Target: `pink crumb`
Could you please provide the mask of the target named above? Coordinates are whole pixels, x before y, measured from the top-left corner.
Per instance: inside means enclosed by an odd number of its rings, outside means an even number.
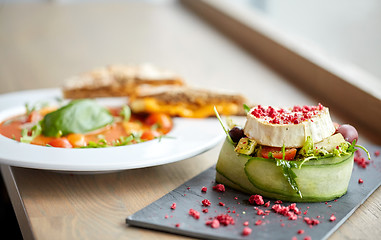
[[[334,214],[332,214],[329,220],[331,221],[331,222],[336,220],[336,216],[335,218]]]
[[[250,235],[252,231],[252,229],[248,227],[245,227],[242,232],[242,235],[245,236]]]
[[[219,192],[225,192],[225,186],[222,184],[218,184],[214,186],[213,185],[213,190],[215,190]]]

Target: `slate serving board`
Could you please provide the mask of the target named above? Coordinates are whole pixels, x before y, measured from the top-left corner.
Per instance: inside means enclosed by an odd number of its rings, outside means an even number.
[[[265,202],[270,201],[270,207],[258,206],[259,209],[272,211],[264,217],[257,214],[257,210],[247,201],[251,196],[227,187],[225,193],[218,192],[212,189],[215,184],[215,165],[141,210],[126,218],[126,223],[130,225],[198,238],[209,239],[289,239],[295,237],[300,240],[309,235],[313,239],[326,239],[342,224],[349,218],[352,214],[381,184],[381,156],[376,158],[374,154],[381,146],[366,146],[372,156],[372,162],[364,169],[355,163],[347,194],[334,201],[318,203],[297,203],[297,207],[302,211],[297,220],[293,221],[271,210],[275,200],[263,198]],[[236,224],[212,228],[204,223],[220,214],[228,214],[234,218]],[[249,236],[243,236],[242,231],[247,220],[252,231]],[[304,217],[320,220],[318,225],[310,226],[304,221]],[[196,219],[188,214],[191,208],[200,212],[200,218]],[[210,200],[212,206],[204,207],[201,202],[205,199]],[[208,188],[207,192],[203,193],[200,189],[204,186]],[[337,218],[334,222],[329,220],[332,214]],[[176,203],[176,210],[171,209],[172,203]],[[262,220],[262,224],[255,225],[256,220]],[[201,212],[203,208],[208,208],[208,213]],[[283,201],[282,205],[287,206],[291,204]],[[298,230],[304,230],[304,234],[298,234]],[[363,183],[359,184],[359,178],[363,179]],[[220,206],[219,202],[225,203],[225,206]]]

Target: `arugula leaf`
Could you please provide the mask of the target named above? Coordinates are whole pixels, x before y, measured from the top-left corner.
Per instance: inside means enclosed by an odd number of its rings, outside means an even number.
[[[87,99],[82,99],[78,100],[75,100],[53,112],[47,114],[42,121],[42,133],[46,136],[57,137],[71,133],[84,133],[92,131],[100,128],[104,126],[113,122],[113,118],[109,111],[105,107],[101,106],[93,100]]]
[[[302,198],[302,194],[295,179],[297,176],[293,171],[291,168],[294,167],[298,167],[297,165],[293,166],[290,163],[290,161],[285,160],[285,147],[283,144],[282,151],[282,159],[278,159],[274,158],[277,166],[282,168],[282,171],[283,175],[289,183],[292,189],[295,190],[298,195]],[[269,157],[273,158],[273,156],[270,151],[269,156]]]
[[[275,159],[276,161],[276,165],[282,168],[283,175],[289,183],[292,189],[295,190],[298,195],[302,198],[302,194],[295,179],[298,176],[292,171],[292,167],[289,163],[289,162],[283,159]]]

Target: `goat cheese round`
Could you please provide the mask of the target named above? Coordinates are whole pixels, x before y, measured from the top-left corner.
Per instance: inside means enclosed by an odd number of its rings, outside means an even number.
[[[292,108],[274,108],[270,106],[264,106],[258,105],[250,110],[247,115],[247,120],[244,128],[244,132],[246,136],[257,141],[259,144],[268,146],[279,147],[302,147],[304,144],[308,136],[310,136],[314,143],[319,142],[335,133],[335,128],[330,117],[329,109],[320,104],[317,106],[295,106]]]

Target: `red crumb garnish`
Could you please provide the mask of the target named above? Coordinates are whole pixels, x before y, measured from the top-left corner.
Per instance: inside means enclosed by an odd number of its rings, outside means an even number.
[[[355,153],[356,153],[354,157],[354,161],[359,167],[366,168],[368,164],[369,165],[371,161],[368,160],[363,157],[362,158],[361,152],[357,150]]]
[[[248,227],[245,227],[242,232],[242,235],[245,236],[250,235],[252,231],[252,229]]]
[[[178,223],[174,226],[176,227],[180,227],[180,224]]]
[[[304,234],[305,231],[302,229],[300,229],[300,231],[299,229],[297,233],[300,234]]]
[[[214,186],[213,185],[213,190],[215,190],[219,192],[225,192],[225,186],[222,184],[218,184]]]
[[[316,225],[317,225],[321,222],[319,220],[311,218],[305,217],[304,216],[304,221],[309,225],[311,226]]]
[[[168,219],[168,215],[166,214],[164,218],[167,219]]]
[[[334,214],[332,214],[329,220],[331,221],[331,222],[336,220],[336,216],[335,218]]]
[[[264,206],[265,207],[269,207],[270,205],[270,201],[269,201],[265,203]]]
[[[208,213],[209,210],[206,208],[201,211],[204,213]]]
[[[289,206],[283,206],[279,204],[274,204],[272,207],[273,211],[274,211],[279,214],[285,216],[287,216],[289,220],[297,220],[297,214],[298,216],[301,212],[296,206],[296,204],[292,204]]]
[[[207,220],[206,225],[210,225],[212,229],[213,228],[218,228],[220,227],[220,223],[217,219],[213,219],[213,220],[208,221]]]
[[[374,153],[374,154],[377,158],[380,154],[380,151],[378,150],[377,149]]]
[[[303,240],[311,240],[311,237],[310,236],[306,236],[306,238],[305,236]]]
[[[244,226],[248,226],[249,224],[248,220],[247,222],[246,220],[243,224]]]
[[[270,123],[275,124],[297,124],[301,122],[309,120],[316,116],[320,114],[324,108],[319,102],[319,106],[295,106],[291,109],[284,109],[282,108],[276,109],[270,106],[269,107],[265,107],[258,105],[250,112],[254,117],[262,119]]]
[[[284,203],[280,200],[278,200],[273,203],[277,204],[281,204]]]
[[[189,215],[196,219],[199,219],[200,217],[200,213],[197,211],[193,209],[190,209],[189,211]]]
[[[207,199],[206,199],[202,200],[203,207],[204,205],[206,207],[211,205],[211,202]]]
[[[220,207],[221,206],[225,206],[225,203],[221,202],[219,202]]]
[[[227,214],[221,214],[214,218],[222,225],[227,226],[231,224],[232,225],[236,224],[235,223],[234,219],[229,215]]]
[[[291,240],[298,240],[296,236],[293,236]]]
[[[203,192],[207,192],[207,186],[206,188],[205,186],[201,188],[202,193]]]
[[[255,225],[261,225],[263,223],[262,220],[257,220],[255,223]]]
[[[363,179],[361,178],[359,178],[358,183],[361,184],[363,183]]]
[[[171,205],[171,209],[175,210],[176,208],[176,203],[174,203]]]
[[[260,209],[257,210],[257,215],[264,215],[264,211]]]
[[[261,195],[251,195],[249,199],[249,203],[253,205],[255,204],[258,205],[263,205],[264,203],[264,201]]]

